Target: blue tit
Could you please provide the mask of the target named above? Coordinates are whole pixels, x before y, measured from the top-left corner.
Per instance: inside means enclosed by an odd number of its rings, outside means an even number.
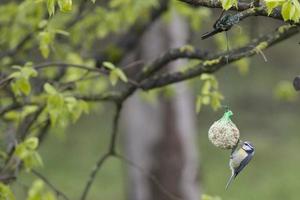
[[[240,149],[236,150],[236,146],[233,150],[231,154],[230,159],[229,165],[232,172],[232,174],[227,183],[226,188],[227,189],[230,184],[234,179],[244,168],[250,161],[252,158],[254,154],[254,148],[250,142],[245,141]]]

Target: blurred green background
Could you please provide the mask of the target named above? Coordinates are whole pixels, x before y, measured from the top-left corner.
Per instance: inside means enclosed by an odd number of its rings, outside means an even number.
[[[300,102],[299,98],[291,102],[282,102],[274,98],[274,88],[280,80],[292,80],[299,72],[299,46],[295,45],[299,38],[295,38],[280,44],[265,52],[269,62],[264,62],[261,56],[252,57],[250,70],[247,75],[240,75],[235,67],[226,67],[216,74],[220,84],[221,91],[225,97],[224,104],[229,105],[234,113],[233,120],[240,129],[242,139],[251,141],[257,150],[254,159],[237,178],[228,191],[223,190],[230,173],[228,165],[229,151],[222,151],[210,144],[207,138],[207,132],[210,125],[222,115],[222,110],[215,112],[208,108],[204,108],[198,116],[199,138],[198,138],[200,157],[200,177],[203,193],[218,196],[225,200],[247,200],[262,199],[266,200],[299,199],[300,173],[299,174],[300,164],[299,148],[300,144],[299,133],[299,106]],[[56,134],[50,134],[40,150],[42,156],[44,160],[45,167],[38,170],[44,174],[55,184],[69,195],[72,199],[76,199],[82,191],[84,185],[90,170],[107,145],[111,119],[109,115],[111,109],[108,105],[102,112],[83,118],[67,130],[66,137],[58,141]],[[118,160],[111,158],[103,167],[99,173],[88,199],[93,200],[98,200],[97,196],[101,193],[101,199],[111,200],[118,199],[126,199],[126,166]],[[26,174],[14,184],[26,186],[30,181]],[[20,198],[23,191],[19,191]]]

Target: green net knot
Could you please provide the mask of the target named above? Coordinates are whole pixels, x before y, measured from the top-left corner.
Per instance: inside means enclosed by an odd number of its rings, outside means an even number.
[[[227,121],[231,120],[231,115],[232,117],[233,113],[231,110],[227,109],[224,114],[223,117],[223,119],[226,119]]]
[[[235,124],[231,121],[231,117],[233,114],[232,110],[226,109],[221,119],[218,120],[213,123],[209,129],[208,133],[208,137],[211,142],[217,147],[223,149],[231,149],[235,147],[239,139],[240,135],[239,131]]]

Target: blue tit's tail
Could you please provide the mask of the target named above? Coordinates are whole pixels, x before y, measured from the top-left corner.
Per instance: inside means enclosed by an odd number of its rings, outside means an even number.
[[[227,190],[229,186],[234,179],[235,178],[235,174],[232,174],[228,181],[226,185],[225,190]]]
[[[222,31],[219,31],[221,30],[216,29],[210,32],[204,33],[201,37],[202,41],[203,40],[212,36]]]

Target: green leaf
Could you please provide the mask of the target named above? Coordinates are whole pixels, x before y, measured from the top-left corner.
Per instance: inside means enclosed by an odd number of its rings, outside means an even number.
[[[48,58],[50,51],[50,45],[53,41],[54,37],[54,34],[50,32],[47,31],[43,31],[39,33],[39,49],[42,54],[42,55],[44,58]]]
[[[40,51],[41,51],[42,55],[44,58],[48,58],[50,51],[49,46],[42,43],[41,43],[39,47]]]
[[[15,200],[15,197],[9,186],[6,185],[0,182],[0,200]]]
[[[279,100],[291,102],[296,100],[298,95],[296,91],[295,91],[291,82],[289,81],[280,81],[277,85],[274,90],[274,94],[275,98],[279,99]]]
[[[229,10],[232,6],[237,4],[237,0],[221,0],[223,9],[225,10]]]
[[[238,72],[239,71],[241,75],[246,75],[249,71],[250,63],[250,59],[246,58],[242,58],[244,59],[241,59],[235,62],[234,65],[238,68]]]
[[[40,156],[36,151],[36,150],[38,146],[38,140],[36,137],[32,137],[27,139],[23,142],[17,145],[15,149],[14,155],[21,159],[24,163],[26,170],[29,170],[35,167],[38,167],[43,165],[42,160]]]
[[[24,117],[25,117],[34,112],[37,111],[38,107],[39,106],[33,105],[27,105],[29,106],[24,106],[22,110],[20,111],[14,111],[16,110],[10,111],[5,113],[4,118],[7,120],[11,121],[15,121],[17,122],[24,119]]]
[[[46,110],[48,113],[50,117],[50,119],[52,126],[54,126],[58,120],[59,118],[63,113],[65,108],[64,105],[64,100],[63,96],[58,93],[59,94],[53,95],[49,95],[47,99],[47,103]]]
[[[19,90],[27,96],[30,94],[31,90],[31,86],[28,80],[29,79],[23,78],[19,78],[21,79],[17,80],[17,82]]]
[[[58,0],[58,4],[60,9],[60,11],[65,12],[70,12],[72,9],[72,0]]]
[[[110,62],[103,62],[103,66],[110,70],[112,70],[116,68],[114,64]]]
[[[25,106],[24,105],[23,110],[21,114],[22,118],[25,117],[30,114],[38,110],[38,106],[34,105],[27,105],[29,106]]]
[[[50,84],[49,83],[45,83],[44,85],[44,89],[46,92],[47,93],[52,95],[56,95],[57,94],[57,90]]]
[[[298,0],[292,0],[292,4],[293,4],[295,8],[295,12],[291,19],[297,23],[299,22],[300,18],[300,4]]]
[[[117,68],[113,70],[115,71],[115,72],[118,76],[123,82],[128,82],[127,76],[125,74],[121,69]]]
[[[20,115],[19,112],[15,111],[11,111],[6,113],[5,112],[4,119],[12,121],[18,121],[20,119]]]
[[[196,113],[199,113],[201,111],[202,105],[202,97],[200,96],[198,96],[196,102]]]
[[[79,103],[79,105],[82,111],[87,114],[89,113],[89,107],[88,103],[82,100],[80,100]]]
[[[202,104],[204,105],[208,105],[210,102],[210,96],[205,96],[207,95],[203,96],[202,97]]]
[[[221,100],[224,98],[219,92],[216,91],[212,92],[211,97],[211,102],[210,100],[211,106],[213,109],[214,110],[216,111],[217,109],[221,108]]]
[[[19,78],[21,76],[21,72],[17,71],[19,72],[14,72],[11,74],[10,74],[9,78]]]
[[[218,90],[219,88],[217,78],[216,80],[215,76],[207,74],[203,74],[200,79],[204,82],[202,88],[201,87],[201,92],[198,96],[196,102],[196,111],[199,112],[201,108],[202,105],[209,105],[214,109],[212,110],[216,110],[221,107],[221,100],[224,98]]]
[[[212,75],[208,74],[202,74],[200,78],[202,80],[210,80],[212,77]]]
[[[26,169],[26,170],[30,171],[33,168],[39,167],[43,166],[43,164],[42,160],[40,156],[36,151],[32,151],[28,156],[23,159],[24,165]]]
[[[13,91],[16,96],[21,95],[22,93],[26,95],[27,96],[30,94],[31,90],[31,86],[29,80],[32,76],[33,77],[37,76],[37,71],[30,66],[32,64],[26,63],[24,67],[16,66],[12,67],[20,71],[14,72],[9,76],[15,80],[13,82],[12,80],[11,86]]]
[[[71,96],[72,97],[65,97],[64,99],[67,103],[76,104],[77,103],[77,99],[76,98]]]
[[[111,69],[109,77],[110,81],[113,86],[117,83],[119,79],[123,81],[124,82],[128,82],[127,76],[125,74],[121,69],[117,68],[114,67],[116,66],[112,66],[111,63],[106,63],[106,67],[110,68]]]
[[[48,191],[44,193],[43,196],[44,199],[42,200],[57,200],[56,197],[52,192]]]
[[[290,1],[285,2],[282,6],[282,8],[281,13],[284,20],[285,21],[290,20],[290,16],[291,8],[293,7]]]
[[[27,148],[31,150],[35,150],[38,146],[39,143],[38,138],[34,137],[32,137],[27,139],[23,142],[26,147]]]
[[[211,86],[212,86],[210,81],[205,81],[201,90],[201,93],[205,95],[209,94],[209,92],[211,88]]]
[[[119,77],[117,73],[116,74],[116,70],[112,70],[110,73],[109,78],[112,85],[115,86],[117,84]]]
[[[44,187],[44,184],[42,180],[35,180],[32,185],[28,192],[28,195],[27,200],[38,200],[42,198],[40,194]]]
[[[55,6],[56,0],[47,0],[47,7],[49,15],[52,16],[55,12]]]
[[[43,181],[39,179],[38,179],[34,181],[28,192],[28,196],[26,200],[56,200],[56,198],[54,194],[50,191],[47,190]]]
[[[268,15],[270,15],[274,9],[275,8],[279,6],[281,4],[277,1],[273,0],[265,0],[265,2],[267,9]]]
[[[20,78],[15,80],[15,81],[11,83],[11,86],[13,91],[16,96],[21,95],[21,93],[26,94],[24,95],[29,95],[31,90],[31,87],[29,81],[24,77],[20,77]]]
[[[26,63],[25,66],[20,69],[21,72],[23,76],[28,77],[36,77],[38,74],[36,70],[32,67],[32,63]]]
[[[55,33],[65,36],[70,36],[70,33],[66,31],[58,29],[54,30]]]
[[[220,200],[222,199],[218,196],[212,196],[205,194],[204,193],[201,197],[202,200]]]
[[[296,7],[292,5],[289,13],[289,19],[293,19],[294,14],[295,16]]]

